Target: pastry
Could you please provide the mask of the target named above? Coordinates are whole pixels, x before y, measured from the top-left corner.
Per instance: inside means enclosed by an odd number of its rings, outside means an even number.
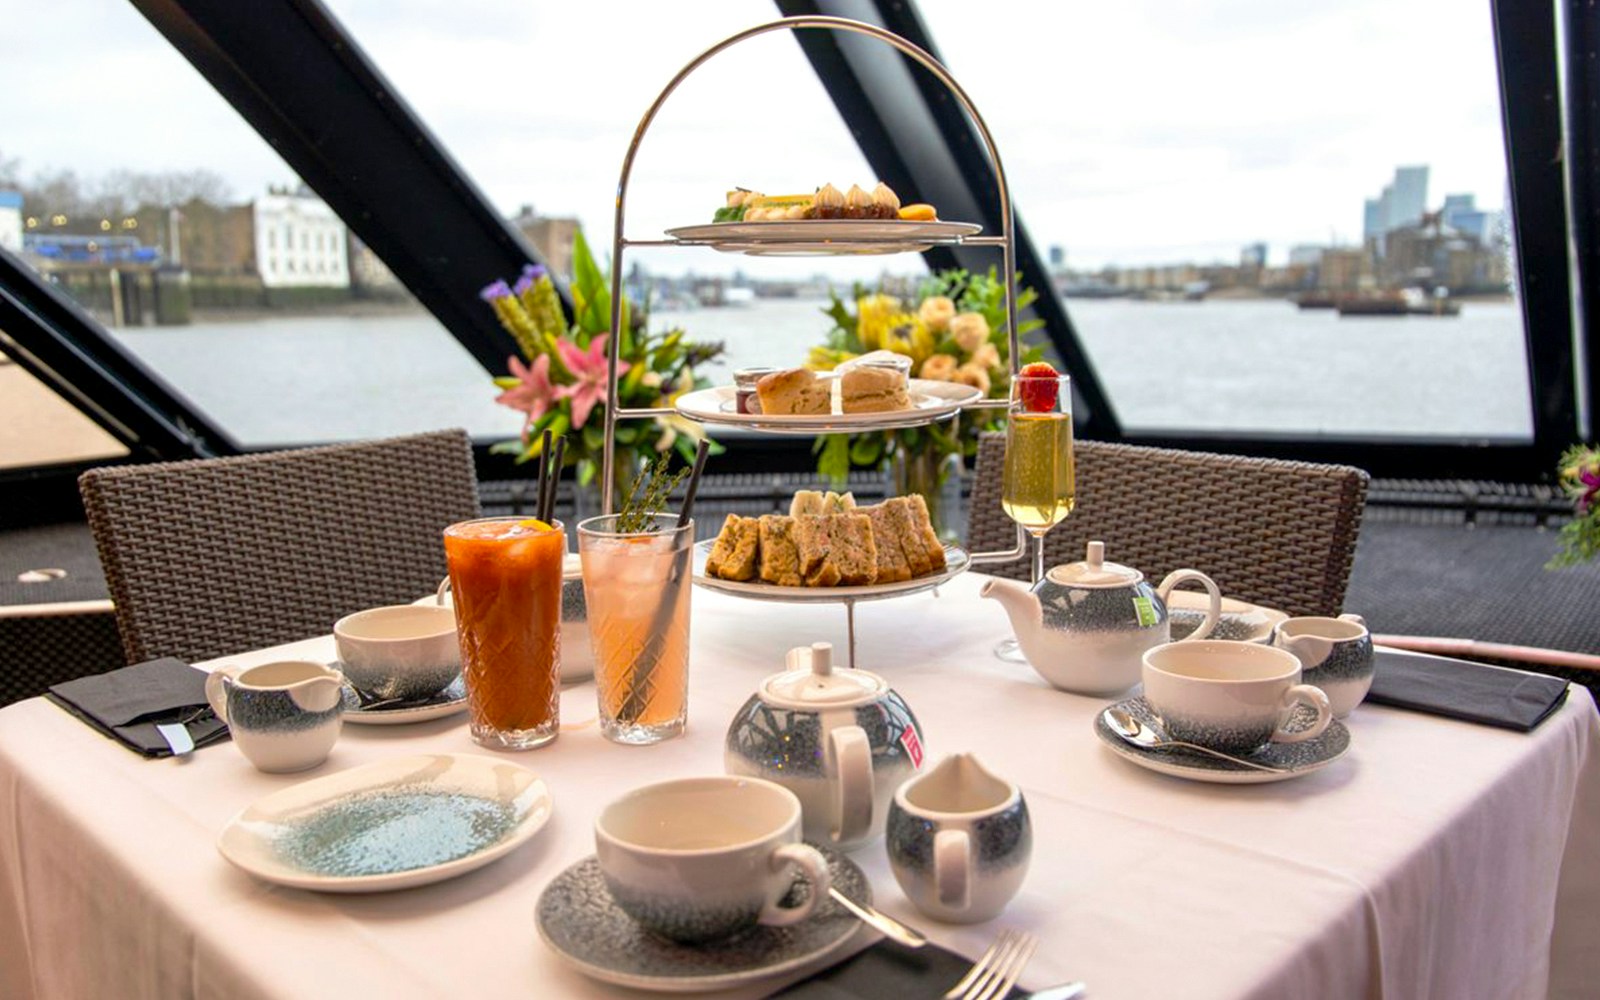
[[[885,184],[880,182],[872,192],[872,201],[871,218],[883,220],[891,220],[899,218],[899,213],[901,206],[898,196]]]
[[[747,200],[743,217],[743,221],[769,221],[811,219],[815,195],[787,195],[771,196],[755,195]]]
[[[772,373],[761,378],[756,384],[757,394],[763,414],[825,414],[830,411],[831,395],[829,386],[819,381],[814,372],[804,368],[796,368]]]
[[[898,215],[899,219],[909,221],[937,221],[937,213],[933,206],[926,204],[919,203],[902,206],[899,210]]]
[[[761,581],[780,586],[799,587],[804,583],[800,573],[799,555],[794,538],[794,519],[778,515],[763,515],[758,521],[759,545],[759,573]]]
[[[841,407],[843,413],[882,412],[911,409],[911,403],[907,391],[905,377],[896,370],[866,366],[848,368],[840,377]]]
[[[759,524],[756,518],[747,518],[730,513],[707,558],[705,568],[708,575],[718,578],[736,581],[749,581],[755,578],[757,570],[757,556],[759,540]]]
[[[829,182],[819,189],[815,197],[814,208],[814,217],[818,219],[837,219],[842,217],[845,204],[845,196]]]
[[[858,185],[852,185],[845,197],[845,201],[842,218],[857,220],[869,218],[872,205],[872,197]]]

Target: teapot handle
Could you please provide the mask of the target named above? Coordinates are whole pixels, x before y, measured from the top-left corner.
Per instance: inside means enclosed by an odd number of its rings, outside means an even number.
[[[1205,588],[1208,598],[1207,610],[1204,621],[1189,635],[1184,637],[1184,641],[1202,639],[1211,633],[1220,618],[1221,608],[1221,595],[1218,587],[1212,579],[1201,571],[1186,568],[1173,571],[1164,578],[1157,589],[1157,595],[1165,606],[1172,590],[1181,583],[1192,580],[1199,581]]]
[[[873,815],[873,781],[870,744],[865,732],[859,725],[837,727],[828,733],[837,772],[835,821],[830,832],[835,843],[846,843],[864,838],[871,824]]]

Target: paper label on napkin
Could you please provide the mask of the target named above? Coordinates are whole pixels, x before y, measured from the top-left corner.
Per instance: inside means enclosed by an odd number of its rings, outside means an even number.
[[[1132,598],[1136,613],[1138,622],[1141,627],[1150,627],[1159,624],[1159,619],[1152,601],[1147,597],[1140,596]]]
[[[907,728],[903,732],[899,740],[913,763],[914,768],[920,769],[924,754],[916,730],[912,728]]]

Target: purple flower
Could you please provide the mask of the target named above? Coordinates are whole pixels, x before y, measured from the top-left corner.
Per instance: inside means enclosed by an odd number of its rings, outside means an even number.
[[[482,289],[479,294],[483,301],[491,303],[495,301],[512,295],[512,290],[502,279],[496,281]]]
[[[1600,469],[1592,468],[1586,468],[1580,471],[1580,481],[1587,488],[1578,501],[1578,511],[1583,512],[1589,511],[1594,505],[1597,495],[1600,495]]]
[[[541,266],[527,263],[523,268],[521,276],[516,283],[513,290],[516,295],[520,297],[534,286],[537,280],[547,274],[547,270]]]

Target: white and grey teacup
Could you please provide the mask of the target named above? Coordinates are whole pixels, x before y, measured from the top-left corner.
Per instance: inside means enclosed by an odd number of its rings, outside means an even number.
[[[1197,640],[1154,647],[1144,653],[1142,665],[1144,696],[1161,720],[1168,737],[1235,754],[1246,754],[1270,742],[1296,742],[1320,736],[1333,717],[1327,694],[1317,687],[1302,683],[1300,662],[1285,650],[1255,643],[1224,640]],[[1292,732],[1285,727],[1301,703],[1315,710],[1317,717],[1311,726]]]
[[[761,779],[727,776],[675,780],[638,788],[607,806],[596,821],[595,836],[599,864],[610,894],[621,909],[648,930],[677,942],[704,943],[729,937],[759,925],[784,926],[806,919],[829,891],[828,863],[817,849],[800,842],[801,806],[797,796],[781,786]],[[802,901],[792,906],[781,905],[800,874],[810,885]]]
[[[461,672],[461,658],[454,609],[432,605],[396,605],[365,610],[340,618],[333,630],[342,670],[352,685],[365,694],[382,699],[425,700],[449,686]]]
[[[1294,617],[1279,623],[1274,629],[1272,644],[1292,653],[1301,662],[1304,681],[1317,685],[1327,693],[1335,718],[1345,718],[1365,697],[1373,681],[1375,657],[1371,637],[1364,620],[1357,614],[1344,614],[1337,617]]]
[[[258,769],[267,772],[293,772],[316,766],[327,758],[342,729],[343,679],[339,671],[311,661],[280,661],[247,668],[232,665],[220,666],[206,678],[206,698],[219,718],[228,724],[233,742]]]
[[[963,753],[946,756],[938,765],[900,786],[888,811],[886,841],[892,872],[905,894],[920,911],[933,919],[960,924],[995,918],[1022,887],[1031,857],[1031,823],[1026,803],[1019,787],[992,774],[972,755]]]

